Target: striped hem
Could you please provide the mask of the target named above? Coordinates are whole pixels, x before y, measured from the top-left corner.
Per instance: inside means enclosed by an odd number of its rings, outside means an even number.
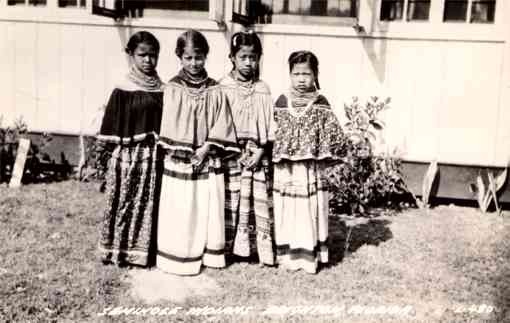
[[[191,147],[172,145],[170,145],[166,143],[159,141],[158,140],[158,145],[162,148],[166,150],[175,151],[184,151],[190,153],[191,155],[194,151]]]
[[[153,131],[154,132],[143,133],[135,135],[128,137],[122,137],[114,135],[104,135],[100,134],[96,136],[97,140],[103,141],[103,142],[119,144],[121,143],[123,144],[127,144],[140,142],[146,139],[147,138],[153,138],[154,140],[158,140],[159,138],[157,133]]]
[[[273,188],[273,193],[278,194],[283,197],[300,198],[304,198],[306,199],[312,196],[317,194],[319,192],[328,192],[328,191],[327,187],[320,187],[322,188],[315,189],[311,192],[307,194],[303,193],[304,194],[295,193],[291,193],[275,188]]]
[[[147,249],[139,248],[128,249],[105,246],[99,245],[99,250],[102,255],[102,260],[105,261],[116,263],[124,262],[130,264],[145,267],[148,265],[149,253]]]
[[[221,250],[221,254],[218,250],[214,250],[214,251],[206,249],[203,256],[203,262],[204,266],[216,268],[222,268],[226,267],[225,252],[224,250]]]
[[[194,257],[181,257],[177,256],[158,250],[157,253],[157,255],[165,258],[169,260],[171,260],[182,263],[188,263],[192,262],[201,261],[202,259],[202,255]]]
[[[205,142],[218,147],[222,149],[227,151],[238,152],[240,153],[241,151],[237,146],[236,144],[231,142],[220,140],[221,139],[208,138]]]
[[[266,184],[267,181],[264,179],[255,178],[254,176],[250,174],[251,175],[245,175],[241,176],[241,180],[247,180],[249,181],[253,180],[253,182],[264,184]],[[250,173],[253,171],[249,171]],[[231,172],[230,175],[232,175]]]
[[[311,160],[318,161],[330,160],[335,161],[341,161],[342,157],[333,155],[334,154],[329,154],[317,156],[313,154],[310,154],[294,156],[287,154],[278,154],[277,156],[272,159],[273,163],[277,163],[288,160],[291,161],[307,161]]]
[[[324,241],[318,241],[313,250],[308,249],[304,248],[291,248],[289,244],[276,245],[276,249],[277,255],[281,256],[285,255],[289,255],[291,259],[306,259],[312,261],[316,258],[318,253],[322,253],[326,251],[327,252],[328,245],[330,240],[328,239]]]
[[[213,168],[209,168],[209,172],[199,173],[185,173],[172,170],[165,168],[163,171],[163,175],[183,180],[204,180],[209,178],[212,170],[212,173],[217,174],[215,175],[222,174],[222,170],[221,169]]]
[[[225,250],[223,249],[218,250],[210,249],[205,249],[203,255],[192,257],[179,257],[160,250],[157,251],[157,267],[166,272],[181,275],[194,275],[199,274],[201,265],[217,268],[222,268],[226,267],[225,254]]]
[[[200,269],[202,264],[201,256],[199,260],[189,261],[187,262],[177,261],[164,256],[158,250],[157,260],[156,258],[157,267],[161,270],[168,273],[179,275],[197,275],[200,273]]]
[[[331,111],[331,107],[330,105],[314,103],[312,106],[314,108],[321,109],[329,111]],[[283,106],[281,106],[275,105],[274,108],[283,110],[285,109],[289,109],[289,113],[291,113],[290,111],[292,108],[287,105]],[[301,108],[305,107],[305,105],[301,105],[303,106],[297,106],[295,107]]]
[[[200,147],[191,143],[190,143],[178,141],[173,140],[166,137],[160,136],[158,144],[159,144],[163,147],[167,147],[170,149],[179,149],[193,151],[197,148]]]
[[[302,269],[306,272],[312,274],[317,274],[318,260],[316,259],[312,260],[304,259],[292,259],[287,255],[283,255],[281,256],[277,256],[277,262],[280,267],[290,270],[295,271]]]

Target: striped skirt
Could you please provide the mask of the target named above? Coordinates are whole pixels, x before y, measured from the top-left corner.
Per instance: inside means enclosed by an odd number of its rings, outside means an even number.
[[[270,197],[271,189],[269,169],[267,158],[263,158],[260,169],[253,171],[243,169],[238,160],[230,161],[225,172],[226,193],[225,197],[225,220],[226,240],[229,252],[239,256],[246,257],[257,254],[261,264],[274,265],[274,259],[275,257],[273,249],[274,239],[274,222]]]
[[[224,251],[225,240],[224,223],[224,179],[219,159],[210,157],[205,166],[199,170],[195,169],[188,160],[179,160],[167,155],[164,162],[164,171],[162,183],[158,225],[158,236],[157,267],[166,272],[181,275],[194,275],[199,274],[201,265],[212,267],[221,268],[226,266]]]
[[[116,146],[108,163],[106,174],[106,205],[102,225],[99,247],[103,255],[103,261],[112,261],[121,264],[130,264],[142,266],[147,266],[149,259],[149,249],[153,235],[153,223],[155,202],[156,174],[156,149],[155,144],[147,143],[139,143],[135,146]]]
[[[319,262],[328,263],[328,195],[326,181],[322,164],[315,161],[287,161],[274,164],[274,187],[273,191],[275,224],[275,237],[277,252],[277,261],[280,266],[292,270],[303,269],[309,273],[316,273]]]

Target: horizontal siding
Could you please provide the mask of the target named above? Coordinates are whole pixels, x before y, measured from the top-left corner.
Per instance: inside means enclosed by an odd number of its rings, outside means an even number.
[[[391,109],[384,113],[387,127],[383,133],[387,144],[382,149],[400,148],[408,160],[428,161],[435,159],[447,163],[503,166],[509,154],[510,129],[506,126],[510,121],[510,79],[502,70],[508,71],[509,51],[508,42],[486,42],[386,39],[363,37],[285,35],[276,33],[261,34],[264,48],[261,76],[270,86],[274,96],[287,91],[289,87],[287,58],[291,51],[302,49],[312,50],[319,57],[321,90],[333,105],[338,116],[343,121],[343,104],[355,96],[366,98],[373,95],[390,96],[392,100]],[[81,131],[92,133],[98,128],[93,121],[113,87],[129,66],[123,50],[130,35],[139,30],[131,27],[91,26],[18,22],[0,22],[0,48],[6,57],[0,61],[0,84],[3,90],[1,101],[5,124],[22,114],[30,127],[37,130],[77,133]],[[204,31],[212,47],[206,66],[211,77],[218,78],[231,70],[227,34],[221,31]],[[162,79],[167,80],[180,69],[179,62],[174,53],[175,40],[183,30],[150,28],[162,44],[158,69]]]

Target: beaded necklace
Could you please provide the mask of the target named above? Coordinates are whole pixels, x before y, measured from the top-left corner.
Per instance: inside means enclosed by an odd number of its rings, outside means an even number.
[[[239,79],[233,71],[230,74],[230,76],[234,81],[236,85],[236,92],[239,94],[241,103],[240,104],[240,108],[244,109],[252,107],[253,103],[253,94],[255,90],[255,83],[254,79],[247,80],[243,80]]]
[[[151,91],[156,91],[161,89],[162,83],[156,71],[153,75],[148,75],[141,72],[133,65],[132,65],[127,76],[128,79],[137,85],[146,90]]]

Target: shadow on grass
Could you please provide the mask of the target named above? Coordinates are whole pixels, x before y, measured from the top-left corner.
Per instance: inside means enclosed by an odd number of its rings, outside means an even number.
[[[497,310],[495,322],[510,322],[510,264],[510,248],[508,248],[508,245],[502,245],[500,251],[502,254],[502,263],[494,280],[497,284],[498,288],[495,300],[495,307]],[[510,228],[508,228],[505,233],[504,236],[508,237],[510,234]],[[509,241],[506,238],[505,241]]]
[[[329,262],[328,267],[337,265],[338,263],[342,262],[346,254],[355,252],[364,245],[372,245],[376,246],[394,237],[391,231],[388,227],[391,221],[383,219],[368,219],[366,223],[363,223],[353,226],[350,235],[348,234],[349,228],[345,222],[345,220],[335,217],[330,217],[329,226],[329,235],[330,239],[329,252]],[[349,239],[347,240],[348,235],[349,235]],[[346,244],[347,246],[347,253],[346,250]]]

